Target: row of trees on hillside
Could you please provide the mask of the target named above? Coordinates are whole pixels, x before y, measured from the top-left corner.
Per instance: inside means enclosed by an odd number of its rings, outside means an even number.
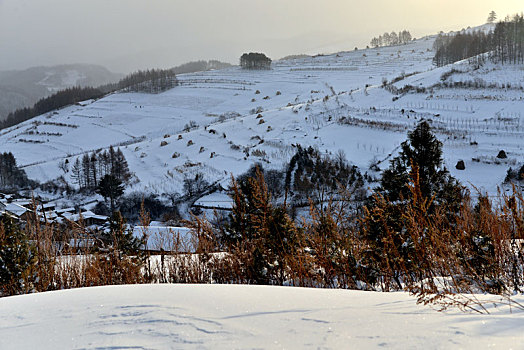
[[[90,154],[86,154],[81,158],[76,159],[71,168],[71,175],[75,183],[83,190],[93,191],[97,189],[101,181],[106,175],[110,175],[122,183],[126,183],[131,179],[132,175],[129,169],[128,164],[120,148],[116,150],[111,145],[110,149],[102,152],[94,152]],[[60,166],[68,172],[68,166],[64,163]]]
[[[497,23],[494,30],[488,33],[478,31],[470,33],[463,32],[453,35],[439,35],[434,44],[435,55],[433,60],[435,65],[441,66],[484,54],[494,62],[499,62],[503,64],[520,64],[524,63],[524,17],[521,15],[516,15],[511,18],[507,17],[504,21]],[[486,57],[478,57],[479,64],[483,62]]]
[[[442,66],[456,62],[467,58],[474,57],[483,53],[490,51],[492,44],[492,40],[491,35],[483,32],[475,32],[471,33],[458,33],[454,35],[439,35],[435,41],[434,44],[435,55],[433,59],[434,64],[438,66]]]
[[[30,119],[36,116],[86,100],[100,98],[109,93],[119,90],[126,92],[159,93],[175,87],[179,84],[176,74],[225,68],[232,65],[215,60],[203,61],[190,62],[171,69],[162,69],[140,70],[132,73],[128,75],[115,84],[108,84],[100,86],[96,88],[90,87],[73,87],[59,91],[48,97],[41,99],[32,107],[19,109],[9,114],[6,119],[0,122],[0,129],[10,127]],[[241,62],[241,66],[246,69],[269,69],[271,64],[271,59],[260,53],[251,53],[242,55]]]
[[[244,53],[240,58],[240,66],[244,69],[270,69],[272,60],[262,53],[256,53],[250,52],[252,53]]]
[[[159,93],[173,88],[179,84],[173,69],[151,69],[153,70],[138,71],[130,74],[119,81],[118,85],[118,89],[129,92]]]
[[[497,23],[496,27],[493,33],[493,44],[494,56],[502,63],[520,64],[524,62],[524,15],[516,15],[511,19],[508,18],[504,21]]]
[[[394,32],[388,33],[387,32],[382,35],[373,38],[370,43],[371,47],[376,47],[390,46],[401,45],[409,43],[413,38],[409,31],[403,30],[398,33]]]

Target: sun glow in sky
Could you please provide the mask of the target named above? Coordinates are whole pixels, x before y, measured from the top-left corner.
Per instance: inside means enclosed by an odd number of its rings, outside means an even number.
[[[0,70],[21,69],[31,66],[70,63],[93,63],[105,65],[111,70],[124,73],[130,70],[152,67],[170,67],[190,60],[215,59],[236,63],[243,51],[262,51],[274,59],[290,54],[332,52],[366,46],[371,38],[382,33],[407,29],[416,37],[483,24],[491,10],[495,10],[500,18],[524,11],[523,0],[476,1],[472,0],[371,0],[367,1],[335,0],[150,0],[0,0]]]

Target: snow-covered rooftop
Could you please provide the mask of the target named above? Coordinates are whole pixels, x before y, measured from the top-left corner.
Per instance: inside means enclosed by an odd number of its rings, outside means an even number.
[[[228,194],[220,192],[217,192],[204,196],[197,200],[194,205],[199,206],[206,208],[216,208],[231,209],[233,205],[233,201]]]
[[[145,233],[147,239],[145,249],[158,251],[162,250],[167,251],[174,251],[187,252],[194,251],[194,247],[192,246],[190,229],[184,227],[162,226],[150,226],[145,227],[143,226],[135,226],[133,229],[133,235],[138,238],[142,238]]]
[[[7,203],[5,207],[5,211],[11,213],[17,217],[19,217],[28,211],[28,209],[19,204],[15,203]]]

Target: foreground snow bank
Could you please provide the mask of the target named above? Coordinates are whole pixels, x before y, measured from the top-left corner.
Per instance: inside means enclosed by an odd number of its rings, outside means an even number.
[[[507,307],[491,308],[492,315],[463,314],[459,312],[440,313],[416,304],[414,299],[405,293],[383,293],[279,287],[224,285],[135,285],[87,288],[12,297],[0,299],[0,349],[146,349],[285,348],[289,349],[308,348],[361,349],[383,347],[400,349],[413,348],[519,348],[524,346],[524,313],[518,311],[511,314]]]

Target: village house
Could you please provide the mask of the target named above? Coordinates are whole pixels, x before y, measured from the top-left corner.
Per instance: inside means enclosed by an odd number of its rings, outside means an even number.
[[[0,193],[0,214],[4,213],[9,215],[16,220],[22,223],[35,218],[35,213],[38,217],[39,221],[44,222],[63,224],[78,223],[82,222],[85,227],[98,228],[106,224],[109,218],[106,216],[96,214],[83,208],[77,209],[70,207],[71,208],[56,209],[56,203],[30,199],[26,198],[16,198],[12,195],[8,195]]]

